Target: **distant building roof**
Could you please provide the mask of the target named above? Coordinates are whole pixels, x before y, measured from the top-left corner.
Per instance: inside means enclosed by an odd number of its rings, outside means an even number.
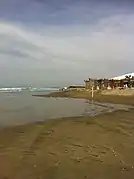
[[[117,80],[121,80],[126,78],[126,76],[132,76],[130,77],[134,76],[134,73],[129,73],[127,74],[126,74],[119,76],[111,78],[109,79]]]

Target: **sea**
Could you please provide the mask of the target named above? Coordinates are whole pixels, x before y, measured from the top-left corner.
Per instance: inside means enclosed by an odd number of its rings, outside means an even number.
[[[59,88],[54,88],[46,87],[48,88],[25,87],[21,87],[17,88],[13,87],[9,87],[7,88],[0,88],[0,127],[13,126],[18,125],[22,125],[39,121],[43,121],[51,119],[61,118],[63,119],[67,119],[67,117],[83,116],[87,116],[88,115],[93,116],[106,112],[110,112],[119,108],[125,108],[126,110],[126,106],[118,106],[111,104],[103,103],[98,103],[90,101],[83,99],[60,98],[50,98],[38,97],[32,95],[45,94],[59,90]]]

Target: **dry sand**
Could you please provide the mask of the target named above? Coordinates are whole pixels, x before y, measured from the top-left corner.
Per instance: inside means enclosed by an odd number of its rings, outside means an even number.
[[[1,129],[0,132],[0,179],[73,179],[86,179],[84,178],[93,179],[134,179],[134,113],[133,109],[128,111],[118,111],[93,117],[85,117],[51,120],[44,122],[9,128]],[[116,103],[130,104],[134,104],[134,97],[127,97],[115,96],[109,97],[108,95],[102,96],[100,94],[96,94],[96,100],[112,101]],[[48,96],[74,97],[90,98],[89,93],[63,93],[53,93]]]
[[[134,105],[134,96],[133,94],[134,90],[129,89],[127,90],[109,90],[95,91],[94,94],[94,100],[100,102],[108,102],[120,104],[129,104]],[[78,98],[91,99],[89,100],[93,99],[91,97],[91,91],[80,91],[82,92],[76,91],[71,91],[67,92],[54,92],[49,94],[43,95],[39,95],[37,96],[44,97],[57,97],[74,98]],[[122,95],[119,95],[120,94]]]
[[[126,96],[134,96],[134,89],[132,88],[130,89],[123,89],[119,90],[121,89],[109,90],[104,90],[100,93],[103,95],[113,95]]]

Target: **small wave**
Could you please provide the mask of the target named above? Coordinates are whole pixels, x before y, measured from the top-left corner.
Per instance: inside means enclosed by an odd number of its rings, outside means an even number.
[[[43,88],[29,87],[21,87],[17,88],[13,87],[8,87],[6,88],[0,88],[0,92],[20,92],[24,91],[35,92],[41,92],[45,91],[44,92],[52,91],[56,91],[59,89],[57,88],[50,88],[46,87],[48,88]]]
[[[0,88],[0,92],[21,92],[22,90],[22,88]]]

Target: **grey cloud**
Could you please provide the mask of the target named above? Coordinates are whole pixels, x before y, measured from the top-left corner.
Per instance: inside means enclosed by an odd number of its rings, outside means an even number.
[[[134,54],[133,50],[134,42],[134,13],[130,11],[130,6],[125,8],[125,6],[118,8],[114,8],[115,4],[107,4],[100,6],[96,3],[92,3],[77,1],[77,7],[75,0],[74,5],[71,1],[66,5],[63,3],[61,4],[62,8],[54,11],[54,4],[50,4],[46,1],[27,1],[27,9],[23,9],[26,4],[23,0],[22,7],[23,13],[17,16],[18,12],[12,13],[13,9],[7,13],[6,19],[0,22],[0,79],[1,83],[19,84],[20,83],[40,85],[52,85],[56,84],[63,85],[74,83],[83,83],[84,78],[93,77],[110,77],[133,71],[134,61]],[[30,3],[31,5],[31,10],[29,11]],[[45,2],[45,6],[41,5]],[[49,7],[48,11],[45,7]],[[92,5],[89,7],[85,5]],[[25,20],[28,18],[29,22]],[[34,16],[34,11],[36,12]]]
[[[102,18],[107,17],[112,15],[116,13],[123,13],[128,14],[132,12],[133,12],[133,1],[115,1],[104,1],[106,0],[101,1],[95,0],[96,1],[90,0],[91,1],[85,0],[72,0],[64,1],[59,0],[55,1],[51,0],[47,1],[27,0],[13,0],[11,1],[7,0],[3,0],[5,1],[0,1],[0,17],[3,19],[15,21],[21,21],[28,24],[42,24],[42,23],[55,25],[60,24],[58,25],[81,24],[97,23],[101,17]]]

